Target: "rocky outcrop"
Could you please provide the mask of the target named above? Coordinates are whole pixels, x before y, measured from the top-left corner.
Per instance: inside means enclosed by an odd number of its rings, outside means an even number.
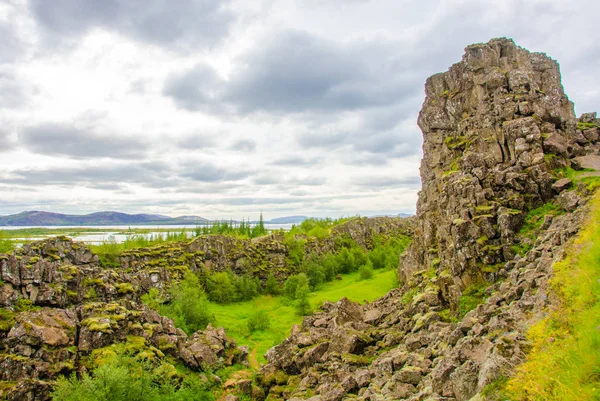
[[[201,235],[189,243],[171,243],[151,248],[137,249],[123,252],[119,258],[119,263],[126,269],[131,269],[138,280],[140,288],[147,289],[169,283],[172,277],[176,278],[179,271],[189,268],[193,271],[205,274],[230,270],[237,275],[250,275],[264,282],[271,273],[282,283],[288,276],[297,273],[288,261],[290,250],[282,232],[252,239],[247,239],[223,235]],[[379,217],[377,218],[354,218],[347,222],[334,226],[329,234],[323,238],[301,235],[305,256],[312,253],[321,254],[338,250],[346,240],[351,240],[365,250],[373,248],[373,242],[376,237],[384,239],[395,236],[403,235],[412,236],[414,225],[414,218],[399,218]]]
[[[415,270],[435,265],[437,272],[447,271],[452,279],[444,286],[443,299],[455,308],[462,289],[480,279],[482,266],[500,264],[512,260],[514,254],[511,249],[527,212],[552,200],[557,195],[554,185],[556,169],[571,166],[571,159],[589,151],[584,148],[590,141],[578,130],[572,104],[563,92],[558,63],[541,53],[532,53],[517,46],[510,39],[496,39],[488,43],[468,46],[461,62],[454,65],[447,72],[429,77],[425,87],[426,97],[418,121],[424,137],[424,155],[421,165],[422,188],[417,205],[417,225],[415,239],[399,269],[400,276],[406,281]]]
[[[554,262],[564,257],[566,243],[577,233],[586,217],[586,202],[591,190],[584,184],[562,179],[563,168],[582,168],[582,156],[595,160],[599,152],[596,114],[584,114],[578,121],[561,85],[558,64],[543,54],[527,52],[508,39],[495,39],[487,43],[468,46],[461,62],[427,80],[425,101],[418,120],[424,136],[424,155],[421,166],[422,187],[417,206],[417,217],[414,240],[400,260],[398,271],[401,287],[373,303],[361,306],[344,300],[335,305],[325,304],[323,311],[305,319],[285,341],[267,352],[261,380],[270,399],[333,401],[351,398],[361,400],[469,400],[495,381],[502,378],[524,359],[528,346],[524,333],[529,324],[544,313],[553,298],[548,286]],[[529,210],[555,210],[540,219],[526,238],[521,230]]]
[[[60,375],[67,375],[85,368],[81,362],[96,350],[134,340],[137,344],[161,355],[171,355],[193,370],[216,369],[238,363],[247,364],[249,348],[236,346],[223,330],[210,326],[189,336],[175,326],[173,321],[148,308],[139,301],[152,287],[165,291],[190,270],[199,274],[228,270],[265,279],[271,270],[282,280],[295,272],[287,261],[289,251],[282,232],[250,240],[220,235],[201,236],[188,243],[173,243],[121,253],[118,263],[104,263],[83,244],[75,242],[64,236],[28,244],[8,254],[0,254],[0,377],[0,381],[11,384],[0,388],[0,398],[48,400],[52,382]],[[374,219],[357,218],[333,228],[330,236],[322,239],[302,238],[307,245],[304,251],[321,253],[335,251],[341,239],[350,239],[366,249],[372,247],[375,236],[386,238],[393,235],[410,234],[414,223],[409,219],[378,218]],[[250,390],[261,391],[251,385]]]
[[[237,347],[234,341],[226,336],[224,330],[210,326],[189,336],[175,326],[172,320],[160,315],[139,302],[141,276],[122,268],[101,268],[97,257],[86,247],[67,238],[55,238],[27,245],[9,254],[0,255],[0,322],[0,380],[7,385],[0,387],[0,398],[11,400],[48,400],[52,383],[59,375],[67,375],[85,367],[80,362],[96,350],[136,338],[140,346],[156,350],[157,355],[171,355],[190,368],[196,370],[214,369],[239,363],[247,364],[248,347]]]

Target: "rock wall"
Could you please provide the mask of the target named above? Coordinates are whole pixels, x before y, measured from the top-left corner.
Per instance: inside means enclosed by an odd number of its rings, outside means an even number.
[[[66,375],[84,368],[79,362],[94,350],[136,338],[149,350],[173,356],[192,369],[201,370],[207,367],[215,368],[236,363],[247,363],[248,347],[236,347],[235,342],[226,336],[224,330],[210,326],[189,336],[175,326],[172,320],[162,316],[138,302],[141,291],[138,286],[147,275],[135,275],[123,268],[106,269],[99,266],[98,257],[82,244],[63,237],[28,244],[12,253],[0,255],[0,306],[5,308],[0,310],[0,382],[7,384],[0,387],[0,398],[11,400],[48,400],[53,380],[60,375]]]
[[[527,212],[552,200],[558,193],[553,187],[558,169],[571,166],[573,158],[592,152],[587,145],[597,141],[597,128],[590,131],[579,131],[572,104],[563,92],[558,63],[541,53],[532,53],[515,45],[511,39],[494,39],[487,43],[468,46],[461,62],[453,65],[447,72],[430,76],[425,85],[426,96],[418,121],[424,137],[424,155],[421,165],[422,188],[417,205],[417,224],[414,241],[400,264],[399,275],[405,281],[417,270],[434,267],[438,273],[446,272],[450,278],[444,286],[443,298],[455,309],[462,290],[470,284],[482,280],[482,266],[503,265],[515,256],[511,249]]]
[[[595,113],[584,114],[578,121],[561,85],[558,64],[546,56],[520,48],[510,39],[496,39],[467,47],[462,61],[427,80],[425,101],[418,120],[424,136],[424,155],[421,167],[423,187],[419,194],[415,235],[406,253],[401,257],[398,273],[403,285],[372,304],[360,305],[345,300],[322,306],[322,311],[304,319],[282,343],[268,351],[260,380],[270,400],[340,401],[345,399],[370,400],[484,401],[482,390],[507,374],[526,357],[527,343],[524,333],[530,324],[545,313],[553,297],[548,285],[553,263],[563,258],[566,247],[585,221],[591,188],[580,182],[575,189],[572,181],[561,176],[562,168],[599,167],[598,122]],[[542,216],[543,222],[534,228],[529,239],[519,233],[528,210],[551,204],[558,212]],[[520,254],[512,247],[527,242],[529,250]],[[474,303],[462,312],[457,309],[467,301]]]
[[[282,232],[252,239],[246,239],[223,235],[201,235],[189,243],[168,244],[147,249],[143,248],[123,252],[119,258],[120,265],[133,272],[144,276],[139,285],[146,289],[170,281],[170,276],[186,266],[197,272],[203,271],[207,274],[229,270],[239,275],[250,275],[264,282],[272,272],[281,284],[289,276],[297,272],[288,262],[290,250]],[[356,218],[333,227],[329,235],[323,238],[309,237],[303,235],[298,238],[304,242],[304,255],[314,253],[321,254],[338,251],[344,239],[350,239],[365,250],[372,248],[374,237],[388,238],[401,235],[412,236],[414,225],[414,218],[401,218],[380,217],[376,218]]]

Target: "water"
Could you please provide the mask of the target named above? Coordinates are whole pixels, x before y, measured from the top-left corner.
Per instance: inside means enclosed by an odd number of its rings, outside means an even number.
[[[107,231],[83,232],[68,236],[74,240],[93,245],[99,245],[106,242],[111,242],[122,243],[131,235],[143,236],[147,238],[159,236],[166,236],[167,232],[163,231],[152,231],[145,233],[123,233],[126,231],[139,229],[148,230],[156,229],[167,230],[172,233],[179,233],[184,229],[194,230],[198,225],[162,225],[152,226],[144,225],[116,226],[23,226],[16,227],[10,226],[1,226],[0,230],[10,230],[34,228],[45,228],[49,230],[60,230],[57,234],[49,233],[45,235],[25,238],[12,238],[16,242],[35,240],[63,235],[66,229],[79,229],[84,228],[105,230]],[[265,224],[265,228],[269,230],[277,230],[281,229],[290,230],[293,224],[289,224]],[[194,238],[194,231],[187,231],[188,238]]]

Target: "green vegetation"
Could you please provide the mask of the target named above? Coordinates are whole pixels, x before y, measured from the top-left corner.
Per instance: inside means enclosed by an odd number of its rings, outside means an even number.
[[[576,187],[579,182],[585,184],[588,190],[593,191],[600,187],[600,176],[592,175],[588,173],[593,173],[597,170],[589,169],[575,170],[569,167],[557,170],[556,175],[557,178],[568,178],[572,180]]]
[[[1,230],[0,231],[0,253],[6,253],[14,249],[15,245],[13,241],[9,238],[5,231]]]
[[[490,285],[487,283],[476,283],[471,285],[464,289],[461,296],[459,300],[458,312],[458,318],[461,319],[469,312],[474,309],[485,301],[484,294],[485,289]]]
[[[284,296],[259,295],[254,300],[223,305],[219,304],[210,304],[210,309],[215,318],[214,324],[225,328],[228,335],[233,337],[239,345],[249,345],[251,350],[256,350],[258,361],[265,362],[263,355],[270,348],[280,342],[288,335],[293,324],[300,324],[303,317],[297,314],[297,301]],[[325,283],[317,291],[309,292],[306,299],[310,305],[321,305],[326,301],[336,302],[344,297],[356,302],[371,301],[385,294],[394,287],[396,274],[395,270],[375,270],[373,278],[369,280],[360,280],[358,272],[342,276],[341,280]],[[268,316],[269,328],[264,330],[257,328],[253,332],[249,331],[248,320],[256,314],[259,310]]]
[[[517,368],[516,375],[508,381],[506,389],[510,399],[516,400],[537,401],[598,400],[600,392],[600,306],[600,195],[597,194],[592,202],[593,209],[586,225],[569,250],[566,259],[553,265],[554,275],[551,281],[552,288],[559,298],[559,303],[547,317],[530,328],[528,335],[532,348],[525,363]]]
[[[249,222],[243,221],[237,224],[232,221],[229,222],[225,221],[219,221],[209,225],[197,226],[194,232],[196,236],[210,234],[232,235],[237,237],[248,238],[254,238],[268,234],[269,232],[265,227],[262,213],[261,212],[259,222],[253,225]]]
[[[194,274],[190,272],[186,272],[184,277],[179,283],[172,286],[170,290],[171,301],[167,302],[160,297],[158,290],[152,289],[142,297],[142,301],[148,306],[157,310],[162,314],[173,319],[176,325],[190,335],[196,331],[205,328],[213,319],[209,309],[208,299],[202,288],[199,278]]]
[[[577,123],[577,127],[579,130],[583,130],[595,128],[600,128],[596,124],[588,122],[579,122]]]
[[[291,229],[286,233],[286,237],[289,238],[294,237],[300,234],[320,239],[324,238],[331,233],[331,228],[354,219],[351,217],[344,218],[334,219],[328,218],[320,219],[312,218],[304,220],[300,225],[293,225]]]
[[[564,210],[559,206],[553,202],[549,202],[535,209],[530,210],[525,217],[525,221],[518,234],[521,242],[511,247],[511,249],[515,254],[524,255],[531,249],[535,240],[537,231],[543,223],[545,216],[549,215],[554,216],[564,214]]]
[[[161,351],[148,345],[143,337],[128,337],[127,342],[96,350],[92,354],[92,374],[84,373],[80,381],[74,374],[69,378],[63,377],[59,379],[52,393],[53,400],[60,401],[164,401],[168,400],[185,401],[211,401],[215,399],[211,390],[215,383],[198,373],[192,372],[168,357],[164,357]]]

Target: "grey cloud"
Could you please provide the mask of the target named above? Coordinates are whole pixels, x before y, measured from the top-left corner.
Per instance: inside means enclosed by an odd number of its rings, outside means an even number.
[[[196,45],[211,45],[228,34],[229,28],[234,19],[233,13],[227,8],[229,1],[207,0],[179,0],[175,3],[168,0],[155,0],[147,2],[141,2],[137,0],[29,0],[32,12],[39,24],[45,28],[47,32],[65,39],[75,37],[96,27],[112,30],[139,40],[165,46],[186,48]]]
[[[165,83],[163,90],[164,95],[172,98],[177,106],[183,109],[193,110],[216,107],[215,103],[218,103],[216,91],[221,83],[220,79],[212,67],[205,64],[198,64],[192,69],[175,74],[169,77]]]
[[[12,150],[14,146],[14,144],[10,137],[10,133],[0,130],[0,153]]]
[[[388,189],[396,187],[404,187],[419,188],[421,184],[420,178],[416,176],[412,177],[397,178],[393,177],[370,176],[366,177],[362,177],[356,180],[352,183],[360,187],[367,188],[379,188]]]
[[[304,186],[319,186],[325,184],[327,181],[325,177],[307,176],[288,176],[284,173],[274,170],[271,175],[263,174],[253,178],[253,183],[257,185],[273,185],[277,184],[282,186],[282,189],[288,189],[289,187]]]
[[[270,163],[271,165],[280,166],[314,166],[319,164],[323,160],[320,158],[310,158],[295,156],[289,156],[282,158],[278,159]]]
[[[251,173],[247,171],[239,169],[227,169],[203,162],[185,162],[182,170],[179,174],[183,177],[198,182],[205,182],[210,183],[226,181],[238,181],[247,178]]]
[[[3,183],[34,187],[46,185],[59,186],[83,186],[101,189],[107,186],[119,185],[123,183],[133,183],[154,188],[162,188],[177,185],[178,181],[172,178],[173,172],[168,165],[161,162],[134,163],[100,166],[91,166],[72,168],[67,167],[42,169],[22,169],[9,172],[8,178],[0,179]]]
[[[229,81],[215,80],[216,74],[204,65],[199,65],[193,69],[173,76],[167,80],[163,93],[172,98],[178,106],[187,109],[203,109],[210,103],[226,105],[241,114],[257,112],[277,113],[304,112],[308,111],[325,112],[340,110],[353,110],[380,106],[398,102],[420,90],[422,84],[415,84],[407,71],[401,75],[389,56],[395,49],[369,43],[351,45],[341,45],[305,32],[286,31],[273,34],[271,39],[237,61],[244,67],[233,72]]]
[[[215,140],[210,136],[206,134],[201,133],[189,135],[177,140],[176,144],[179,148],[184,149],[190,149],[195,150],[208,149],[215,148],[216,144]]]
[[[28,127],[22,130],[19,136],[20,143],[30,151],[41,154],[67,156],[78,159],[101,157],[118,158],[129,158],[142,155],[147,149],[147,145],[136,139],[121,137],[114,135],[102,135],[92,132],[87,132],[70,125],[62,123],[43,123],[35,126]]]
[[[24,105],[27,97],[32,92],[28,85],[20,80],[14,72],[5,68],[6,69],[0,70],[0,108],[13,109],[17,109]],[[1,31],[0,36],[1,38]]]
[[[257,145],[255,141],[247,139],[242,139],[233,143],[230,147],[230,149],[240,151],[251,151],[255,150]]]

